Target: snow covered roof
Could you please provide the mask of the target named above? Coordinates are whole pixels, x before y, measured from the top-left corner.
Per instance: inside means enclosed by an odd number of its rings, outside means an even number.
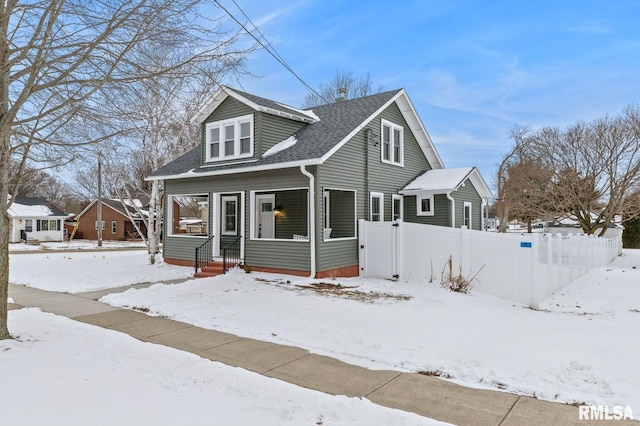
[[[486,183],[476,167],[466,167],[464,168],[440,169],[429,170],[416,178],[399,191],[402,194],[406,195],[424,192],[425,193],[447,193],[459,189],[468,178],[482,198],[486,198],[490,197],[491,193]]]
[[[56,207],[43,198],[16,198],[9,209],[8,212],[11,217],[65,217],[68,215]]]

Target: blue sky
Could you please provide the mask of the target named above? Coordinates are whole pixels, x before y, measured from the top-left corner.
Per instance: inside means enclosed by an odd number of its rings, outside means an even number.
[[[516,125],[564,127],[577,122],[620,113],[625,106],[639,102],[640,95],[640,1],[583,1],[418,1],[288,0],[236,0],[292,69],[313,87],[334,77],[337,70],[351,71],[357,76],[369,73],[374,83],[390,90],[405,87],[447,168],[477,165],[491,187],[497,164],[510,147],[509,132]],[[300,106],[308,90],[265,51],[253,53],[247,63],[248,70],[261,78],[244,78],[238,83],[243,90],[294,106]],[[231,0],[219,1],[240,19],[241,15]]]

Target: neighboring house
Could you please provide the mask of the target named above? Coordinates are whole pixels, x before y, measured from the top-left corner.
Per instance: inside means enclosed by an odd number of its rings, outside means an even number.
[[[358,275],[358,220],[387,221],[400,220],[458,227],[466,225],[474,229],[481,229],[483,207],[491,193],[476,168],[441,170],[445,167],[404,89],[397,90],[302,110],[222,86],[192,120],[201,124],[202,144],[154,173],[148,178],[164,181],[165,199],[164,260],[169,263],[194,266],[195,249],[212,237],[212,257],[220,256],[226,246],[239,239],[242,260],[255,271],[269,271],[320,277]]]
[[[56,207],[43,198],[15,198],[8,212],[11,222],[11,227],[10,242],[14,243],[22,241],[63,241],[64,237],[64,231],[62,225],[67,214]]]
[[[146,233],[146,227],[144,219],[137,212],[134,206],[127,201],[124,202],[127,204],[126,211],[120,199],[102,199],[102,240],[128,240],[141,238],[127,213],[127,209],[131,216],[138,225],[142,233]],[[80,239],[98,240],[98,202],[94,199],[76,218],[76,232],[73,238]],[[147,205],[144,200],[135,199],[131,200],[140,207],[143,214],[148,212],[142,209]]]

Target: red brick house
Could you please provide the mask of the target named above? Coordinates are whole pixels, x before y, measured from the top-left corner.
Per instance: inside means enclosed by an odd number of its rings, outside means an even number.
[[[146,226],[143,219],[132,205],[127,205],[126,210],[121,200],[117,199],[102,199],[102,240],[134,240],[141,239],[130,217],[134,219],[142,233],[146,234]],[[97,215],[98,217],[98,205],[97,200],[93,200],[76,218],[77,222],[77,229],[73,239],[82,239],[97,240],[98,226]],[[137,199],[133,200],[142,210],[143,214],[147,212],[144,210],[145,202]],[[130,215],[126,214],[128,209]]]

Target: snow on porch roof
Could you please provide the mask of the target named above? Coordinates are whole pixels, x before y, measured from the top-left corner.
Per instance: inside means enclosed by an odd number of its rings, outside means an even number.
[[[429,170],[416,178],[399,191],[402,194],[414,194],[419,192],[440,193],[445,193],[456,190],[464,183],[467,178],[470,179],[479,195],[484,198],[488,198],[491,194],[489,189],[479,172],[475,167],[468,167],[464,168],[444,169],[437,169]]]

